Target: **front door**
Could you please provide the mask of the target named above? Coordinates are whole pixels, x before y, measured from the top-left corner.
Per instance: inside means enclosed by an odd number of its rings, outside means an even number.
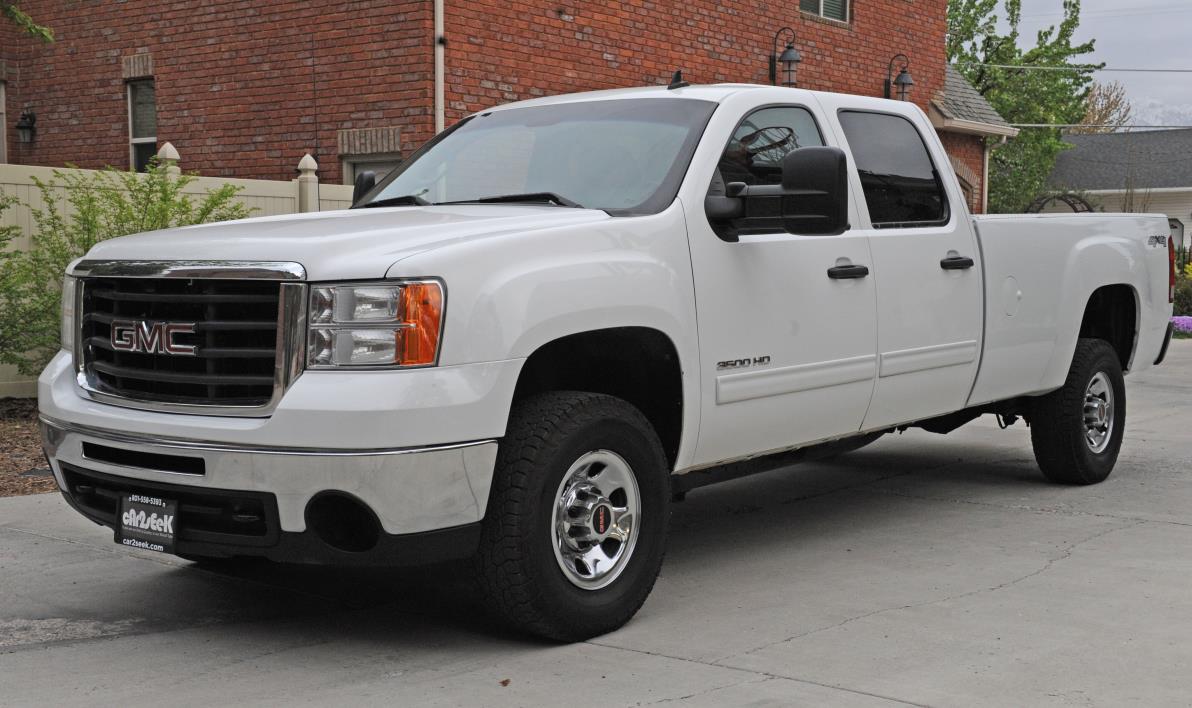
[[[870,223],[869,233],[877,291],[878,380],[863,428],[875,429],[943,414],[965,408],[977,370],[983,324],[981,271],[975,235],[960,200],[959,185],[943,176],[949,173],[935,167],[946,159],[927,122],[900,115],[843,109],[835,113],[853,157]]]
[[[695,463],[706,464],[774,450],[858,431],[870,398],[876,370],[875,278],[863,272],[871,261],[868,236],[851,230],[835,237],[790,234],[763,220],[709,221],[702,204],[687,206],[701,357],[702,415]],[[725,149],[709,189],[710,195],[723,195],[726,183],[780,184],[782,157],[797,147],[823,145],[823,136],[811,112],[800,106],[771,106],[752,111],[736,128]]]

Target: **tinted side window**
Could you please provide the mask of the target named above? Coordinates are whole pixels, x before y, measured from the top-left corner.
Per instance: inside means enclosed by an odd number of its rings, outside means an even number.
[[[942,184],[922,137],[910,121],[900,116],[885,114],[843,111],[838,115],[857,167],[873,227],[886,228],[943,224],[948,220],[948,207]]]
[[[825,145],[813,115],[804,108],[793,106],[778,106],[759,109],[746,116],[734,131],[719,161],[708,191],[710,200],[724,198],[729,183],[739,182],[751,185],[781,185],[783,157],[799,148]],[[755,197],[745,201],[743,212],[734,217],[718,218],[709,215],[709,224],[722,239],[735,240],[741,234],[775,233],[783,231],[780,209],[781,200]]]
[[[813,117],[806,109],[790,106],[762,108],[747,116],[735,130],[718,164],[719,176],[724,182],[742,182],[750,184],[781,184],[781,163],[786,154],[800,147],[824,145],[823,141]]]

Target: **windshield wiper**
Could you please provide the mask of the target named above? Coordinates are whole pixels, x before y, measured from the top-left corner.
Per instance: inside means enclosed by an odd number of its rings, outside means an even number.
[[[433,204],[420,196],[415,194],[380,199],[359,206],[362,208],[385,207],[399,206],[427,206]]]
[[[501,195],[481,197],[471,199],[438,203],[443,204],[492,203],[547,203],[570,208],[584,208],[581,204],[553,192],[536,192],[530,193]]]

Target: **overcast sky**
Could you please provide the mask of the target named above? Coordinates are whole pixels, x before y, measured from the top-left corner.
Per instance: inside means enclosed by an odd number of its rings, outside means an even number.
[[[1089,63],[1104,62],[1107,68],[1147,68],[1192,69],[1192,0],[1082,0],[1080,26],[1074,42],[1096,39],[1095,51]],[[1192,125],[1192,74],[1099,72],[1094,76],[1099,82],[1117,81],[1124,85],[1133,105],[1136,125]],[[1033,46],[1036,32],[1062,20],[1062,0],[1023,0],[1021,31],[1024,45]],[[1004,10],[999,6],[998,17],[1004,21]]]

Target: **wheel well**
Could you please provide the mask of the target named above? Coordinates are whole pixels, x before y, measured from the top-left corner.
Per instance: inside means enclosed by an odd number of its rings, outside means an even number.
[[[1105,340],[1113,347],[1118,356],[1123,371],[1128,368],[1133,350],[1136,336],[1137,305],[1133,289],[1129,285],[1120,284],[1100,287],[1091,295],[1085,310],[1079,332],[1080,338],[1096,338]]]
[[[660,331],[642,327],[627,327],[597,330],[570,335],[547,343],[532,353],[521,370],[514,396],[515,401],[537,393],[561,390],[585,391],[616,396],[637,407],[653,425],[672,467],[676,461],[682,428],[683,401],[681,368],[676,350],[670,339]]]

